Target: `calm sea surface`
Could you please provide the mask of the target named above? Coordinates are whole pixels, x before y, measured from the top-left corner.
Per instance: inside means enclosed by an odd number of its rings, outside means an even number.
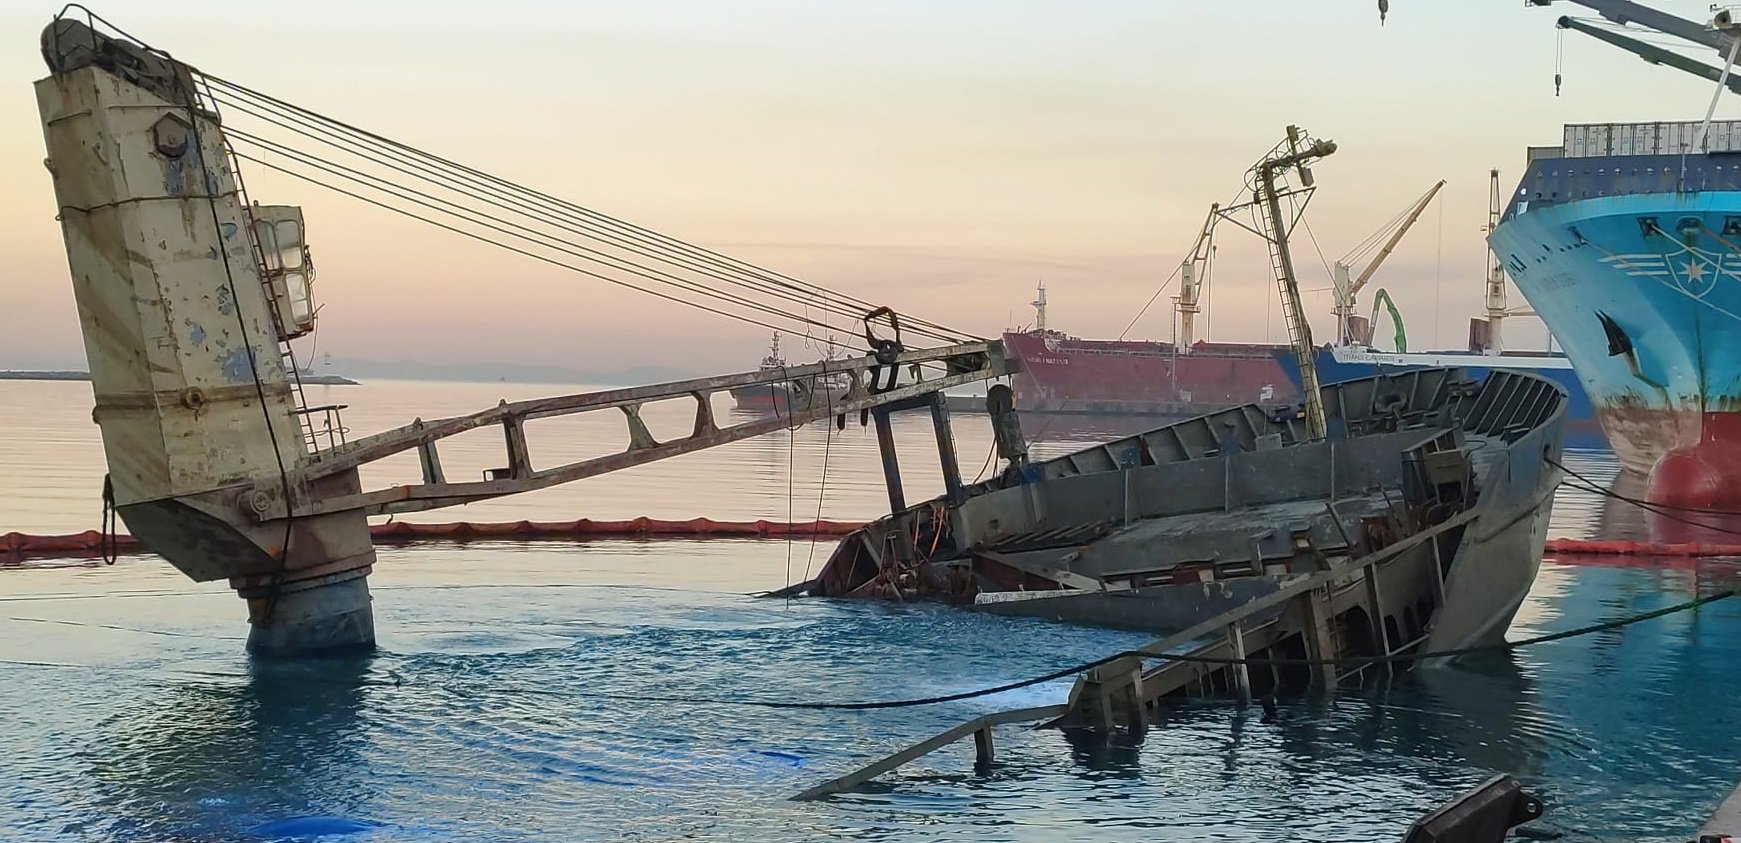
[[[1404,680],[1389,688],[1284,702],[1276,723],[1222,702],[1177,711],[1140,746],[1074,746],[1059,732],[1000,731],[1000,767],[976,776],[968,744],[944,751],[887,779],[880,791],[803,804],[786,801],[794,793],[983,711],[1059,701],[1068,682],[931,708],[842,713],[626,701],[637,693],[728,700],[871,700],[944,694],[1038,674],[1139,643],[1142,637],[921,606],[767,601],[745,595],[798,580],[821,565],[829,546],[785,541],[600,541],[581,544],[487,542],[383,548],[373,580],[380,653],[347,663],[253,664],[242,654],[243,606],[222,584],[193,584],[154,556],[125,557],[114,567],[44,562],[0,572],[0,841],[102,841],[362,840],[811,840],[815,839],[1397,841],[1414,817],[1497,771],[1518,774],[1549,804],[1548,823],[1575,840],[1683,841],[1741,775],[1741,713],[1734,678],[1741,661],[1741,600]],[[597,518],[866,519],[887,510],[873,434],[852,422],[843,433],[821,424],[517,498],[413,516],[427,521]],[[48,533],[95,529],[104,463],[85,383],[0,382],[0,531]],[[1731,576],[1734,566],[1714,561],[1693,567],[1546,565],[1511,634],[1533,636],[1670,605]],[[385,383],[311,388],[310,403],[346,403],[345,422],[359,434],[562,390],[550,386]],[[543,465],[624,447],[620,415],[532,424],[534,460]],[[1554,535],[1646,537],[1655,529],[1627,507],[1564,489],[1555,508]],[[940,489],[928,416],[897,421],[910,501]],[[1053,453],[1121,432],[1104,421],[1028,419],[1028,432]],[[504,462],[493,429],[443,446],[448,477],[459,479]],[[956,416],[956,441],[969,478],[985,463],[990,437],[983,417]],[[654,435],[687,431],[692,406],[649,407]],[[1618,469],[1607,453],[1570,453],[1568,464],[1608,483]],[[403,459],[365,474],[365,485],[413,479],[416,463]]]

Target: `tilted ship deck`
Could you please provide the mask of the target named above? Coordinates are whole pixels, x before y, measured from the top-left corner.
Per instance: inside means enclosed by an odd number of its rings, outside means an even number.
[[[1012,413],[992,412],[1009,468],[996,478],[891,514],[846,537],[809,589],[815,595],[903,600],[936,598],[992,612],[1173,634],[1286,588],[1292,583],[1404,544],[1409,547],[1373,568],[1372,601],[1357,576],[1329,584],[1326,624],[1340,636],[1339,652],[1358,654],[1437,651],[1498,640],[1527,593],[1538,569],[1555,487],[1567,399],[1563,388],[1534,375],[1496,370],[1474,381],[1457,369],[1426,369],[1323,387],[1331,435],[1311,441],[1298,417],[1247,404],[1041,462],[1026,462]]]

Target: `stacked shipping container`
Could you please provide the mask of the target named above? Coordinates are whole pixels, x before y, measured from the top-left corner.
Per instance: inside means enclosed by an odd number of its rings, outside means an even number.
[[[1678,122],[1581,124],[1566,125],[1564,131],[1564,157],[1571,158],[1644,155],[1675,155],[1692,152],[1702,120]],[[1741,152],[1741,121],[1712,121],[1703,144],[1705,151],[1718,153]]]

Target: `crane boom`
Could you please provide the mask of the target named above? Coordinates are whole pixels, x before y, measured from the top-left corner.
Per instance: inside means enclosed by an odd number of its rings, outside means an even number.
[[[1713,82],[1722,81],[1732,92],[1741,93],[1741,78],[1731,77],[1724,79],[1720,69],[1700,62],[1669,50],[1618,34],[1572,18],[1562,17],[1557,24],[1560,29],[1569,29],[1583,33],[1637,55],[1648,63],[1669,66]]]
[[[1712,29],[1704,24],[1689,20],[1627,0],[1564,0],[1592,9],[1607,19],[1619,24],[1636,23],[1644,27],[1713,49],[1726,54],[1731,46],[1733,36],[1726,32]],[[1531,5],[1547,6],[1556,0],[1530,0]]]
[[[1372,261],[1351,285],[1349,291],[1351,295],[1358,293],[1392,252],[1447,182],[1441,179],[1411,208],[1407,216],[1390,238],[1379,250]]]
[[[1357,280],[1348,281],[1350,267],[1339,260],[1335,263],[1333,274],[1334,315],[1338,328],[1339,342],[1366,341],[1355,337],[1351,326],[1355,312],[1357,294],[1368,282],[1447,182],[1440,180],[1404,213],[1401,223],[1379,250],[1374,258],[1364,269]]]

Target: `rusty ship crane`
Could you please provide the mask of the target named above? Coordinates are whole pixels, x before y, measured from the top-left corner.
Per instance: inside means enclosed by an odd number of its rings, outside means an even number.
[[[960,485],[941,390],[1008,374],[1001,346],[688,244],[374,134],[203,72],[123,34],[76,5],[44,29],[41,48],[51,73],[35,86],[86,351],[116,511],[143,544],[197,581],[225,580],[247,602],[253,654],[286,655],[372,647],[375,635],[367,581],[376,558],[366,517],[431,509],[544,488],[821,419],[875,416],[893,499],[900,494],[888,413],[908,407],[931,407],[946,483]],[[511,403],[358,438],[349,438],[335,407],[310,407],[302,397],[292,341],[315,329],[314,275],[300,209],[251,202],[241,175],[246,161],[557,267],[758,326],[801,331],[861,321],[865,354],[787,368]],[[622,452],[550,466],[538,462],[527,421],[590,411],[622,413],[628,443]],[[712,413],[712,395],[743,386],[846,381],[850,388],[824,405],[790,409],[783,417],[722,424]],[[500,427],[505,451],[500,467],[473,481],[447,478],[437,446],[442,439],[484,427]],[[695,402],[690,433],[660,442],[640,418],[642,405],[665,398]],[[358,468],[409,451],[420,460],[421,482],[365,489]]]
[[[1319,440],[1327,435],[1327,422],[1321,399],[1310,327],[1302,307],[1289,241],[1291,229],[1302,217],[1316,187],[1310,165],[1336,151],[1335,142],[1312,137],[1298,126],[1287,126],[1286,137],[1249,170],[1244,194],[1231,205],[1211,207],[1211,220],[1199,240],[1198,253],[1206,257],[1202,244],[1208,240],[1216,217],[1259,235],[1267,244],[1293,354],[1302,376],[1302,397],[1309,436]],[[1249,212],[1251,223],[1242,218]]]

